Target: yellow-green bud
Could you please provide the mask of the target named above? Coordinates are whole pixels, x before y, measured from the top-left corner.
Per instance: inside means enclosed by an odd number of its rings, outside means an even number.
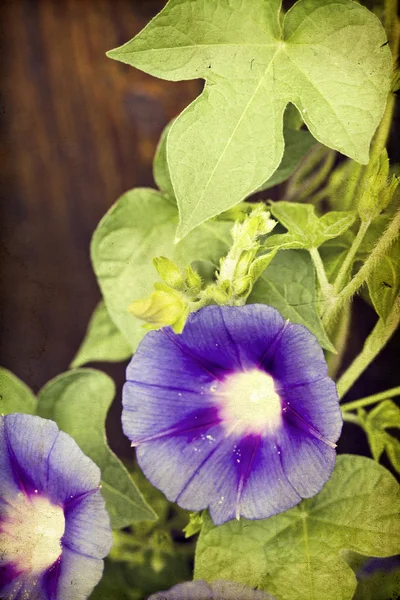
[[[188,315],[188,308],[185,299],[177,292],[165,286],[161,289],[157,289],[148,297],[144,299],[134,301],[129,305],[128,310],[134,316],[141,319],[150,325],[149,329],[158,329],[165,326],[177,324],[178,328],[181,326],[181,319],[184,314]],[[158,288],[163,284],[158,284]]]
[[[175,289],[179,290],[184,288],[184,278],[181,271],[178,266],[173,263],[172,261],[165,257],[161,256],[153,259],[153,263],[158,273],[165,283],[169,286]]]
[[[363,221],[369,221],[375,219],[389,204],[395,192],[398,185],[398,179],[394,177],[388,182],[389,170],[389,161],[386,149],[384,149],[371,168],[369,180],[359,203],[358,210],[360,217]]]
[[[201,289],[202,283],[201,277],[198,274],[189,264],[185,269],[184,275],[186,284],[189,289],[191,293],[199,293]]]

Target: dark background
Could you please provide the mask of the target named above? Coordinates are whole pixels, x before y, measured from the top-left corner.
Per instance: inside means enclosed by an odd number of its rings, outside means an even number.
[[[132,187],[153,185],[151,166],[157,142],[165,125],[197,96],[203,85],[198,81],[173,83],[156,79],[139,71],[106,58],[105,52],[129,40],[165,5],[164,0],[10,0],[1,3],[2,96],[1,101],[1,171],[0,298],[1,364],[11,370],[36,391],[51,378],[67,369],[84,335],[89,317],[101,296],[89,260],[89,242],[98,221],[123,192]],[[396,363],[400,348],[400,338],[398,334],[349,394],[349,400],[386,389],[399,383]],[[356,353],[375,321],[374,311],[357,300],[347,360]],[[126,449],[119,434],[119,394],[109,420],[110,433],[117,451]],[[340,449],[359,453],[367,448],[357,428],[349,426],[349,433]],[[125,364],[101,366],[122,386]]]

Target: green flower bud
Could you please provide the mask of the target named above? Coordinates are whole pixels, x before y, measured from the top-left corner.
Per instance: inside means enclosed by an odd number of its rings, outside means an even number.
[[[182,295],[167,286],[163,284],[155,284],[156,290],[148,297],[144,299],[134,301],[129,305],[128,310],[132,315],[143,320],[148,324],[147,329],[158,329],[165,326],[171,325],[174,329],[176,327],[182,331],[189,310],[186,302]],[[184,315],[185,319],[182,322]]]
[[[398,180],[394,176],[391,181],[388,181],[389,171],[389,161],[386,149],[384,149],[381,154],[372,166],[369,180],[359,203],[358,210],[360,217],[363,221],[368,221],[373,220],[389,205],[398,186]]]
[[[197,294],[200,292],[202,286],[202,282],[201,278],[195,270],[189,265],[185,269],[184,276],[186,285],[192,295]]]
[[[233,284],[233,294],[238,297],[245,296],[246,296],[250,293],[252,285],[252,280],[250,276],[245,276],[235,279],[235,280]]]
[[[172,261],[165,257],[164,256],[153,258],[153,263],[158,273],[163,280],[166,284],[174,289],[180,290],[184,288],[185,283],[184,278],[181,271],[178,266],[173,263]]]

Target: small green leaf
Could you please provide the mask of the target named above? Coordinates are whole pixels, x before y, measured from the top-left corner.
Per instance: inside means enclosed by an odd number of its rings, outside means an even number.
[[[400,429],[400,409],[392,400],[385,400],[375,407],[368,414],[363,411],[359,411],[359,415],[367,435],[373,457],[378,462],[385,449],[389,458],[396,470],[400,473],[400,441],[388,433],[385,429],[392,428],[396,428]]]
[[[313,205],[282,201],[280,202],[271,203],[270,209],[273,216],[279,220],[284,227],[288,230],[288,234],[281,234],[269,237],[264,246],[266,248],[279,247],[283,249],[290,248],[304,248],[308,249],[317,248],[328,240],[338,237],[349,229],[357,217],[356,211],[337,212],[335,211],[329,212],[318,219]]]
[[[167,138],[173,122],[172,120],[165,128],[163,131],[155,153],[153,164],[153,173],[154,179],[159,189],[170,202],[174,205],[176,205],[175,195],[170,175],[167,159]]]
[[[379,317],[386,321],[400,292],[400,239],[391,245],[384,256],[380,259],[378,268],[375,269],[367,280],[368,289],[372,303]]]
[[[23,382],[11,372],[4,368],[0,367],[0,415],[4,415],[12,413],[18,413],[35,414],[37,401],[31,389]]]
[[[38,415],[55,421],[60,429],[72,436],[85,454],[98,465],[102,473],[102,491],[111,520],[112,527],[116,529],[125,527],[136,521],[145,520],[154,520],[156,516],[153,510],[147,504],[122,463],[108,446],[105,431],[106,416],[115,394],[114,382],[104,373],[91,369],[79,369],[62,374],[45,385],[38,395]]]
[[[368,162],[370,141],[383,115],[389,90],[392,71],[392,59],[382,24],[371,12],[351,0],[300,0],[286,14],[280,23],[280,0],[274,0],[186,2],[170,0],[163,10],[133,40],[108,53],[109,57],[134,66],[157,77],[174,81],[201,78],[206,80],[204,91],[173,123],[167,139],[168,164],[180,212],[178,235],[181,239],[197,225],[233,206],[256,190],[271,177],[281,162],[284,150],[283,115],[288,102],[295,104],[314,138],[364,164]]]
[[[190,513],[189,518],[189,522],[182,531],[185,533],[185,539],[193,536],[200,532],[204,522],[205,514],[206,516],[206,511]]]
[[[145,298],[153,291],[154,283],[160,279],[152,262],[153,256],[165,256],[181,267],[196,260],[208,260],[217,266],[221,256],[225,255],[231,243],[230,229],[233,223],[221,221],[206,223],[194,231],[183,241],[175,245],[173,240],[178,218],[177,209],[160,193],[150,189],[135,189],[124,194],[102,219],[93,236],[91,248],[92,262],[109,314],[134,351],[145,333],[142,327],[143,322],[129,314],[128,307],[132,301]]]
[[[335,350],[324,330],[318,315],[317,306],[317,297],[314,266],[308,253],[303,251],[286,250],[278,253],[257,281],[248,299],[248,303],[263,303],[274,307],[280,311],[284,318],[288,319],[294,323],[305,325],[317,338],[322,347],[334,352]]]
[[[270,592],[279,600],[351,600],[356,587],[355,575],[340,553],[345,549],[371,556],[389,556],[400,552],[400,522],[397,509],[399,505],[400,495],[398,483],[388,471],[370,459],[352,455],[342,455],[337,457],[337,465],[331,477],[319,494],[284,513],[260,521],[234,520],[216,528],[208,517],[202,529],[196,551],[195,578],[210,581],[218,579],[235,581]]]
[[[71,363],[72,368],[79,367],[89,362],[117,362],[122,361],[132,356],[132,351],[126,340],[112,321],[103,300],[99,302],[90,320],[85,337],[76,355]]]
[[[269,265],[276,254],[278,250],[272,250],[271,252],[259,256],[250,264],[249,274],[252,285],[256,284],[255,283]]]

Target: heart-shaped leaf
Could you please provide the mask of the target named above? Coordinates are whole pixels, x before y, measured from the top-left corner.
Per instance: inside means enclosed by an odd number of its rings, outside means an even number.
[[[78,367],[90,362],[97,362],[102,361],[117,362],[122,361],[128,358],[132,355],[132,350],[125,338],[120,332],[112,320],[103,301],[101,301],[96,308],[89,322],[85,337],[78,351],[71,364],[72,369]]]
[[[134,351],[146,332],[143,328],[143,321],[131,315],[128,311],[128,307],[133,301],[145,298],[153,291],[154,282],[159,281],[159,276],[153,264],[153,257],[165,256],[182,267],[196,260],[210,261],[217,267],[220,257],[225,254],[231,243],[230,229],[233,223],[221,221],[206,223],[177,244],[173,244],[178,217],[177,208],[160,193],[150,189],[141,188],[130,191],[123,195],[99,223],[92,240],[91,251],[93,266],[99,282],[107,309],[113,321],[125,337]]]
[[[350,550],[369,556],[389,556],[400,552],[399,485],[388,471],[370,459],[359,456],[340,455],[331,478],[315,497],[303,501],[296,507],[269,519],[256,521],[231,521],[215,528],[209,516],[202,529],[196,551],[195,578],[211,581],[218,579],[231,580],[270,592],[279,600],[351,600],[356,588],[356,576],[340,554],[342,550]]]

